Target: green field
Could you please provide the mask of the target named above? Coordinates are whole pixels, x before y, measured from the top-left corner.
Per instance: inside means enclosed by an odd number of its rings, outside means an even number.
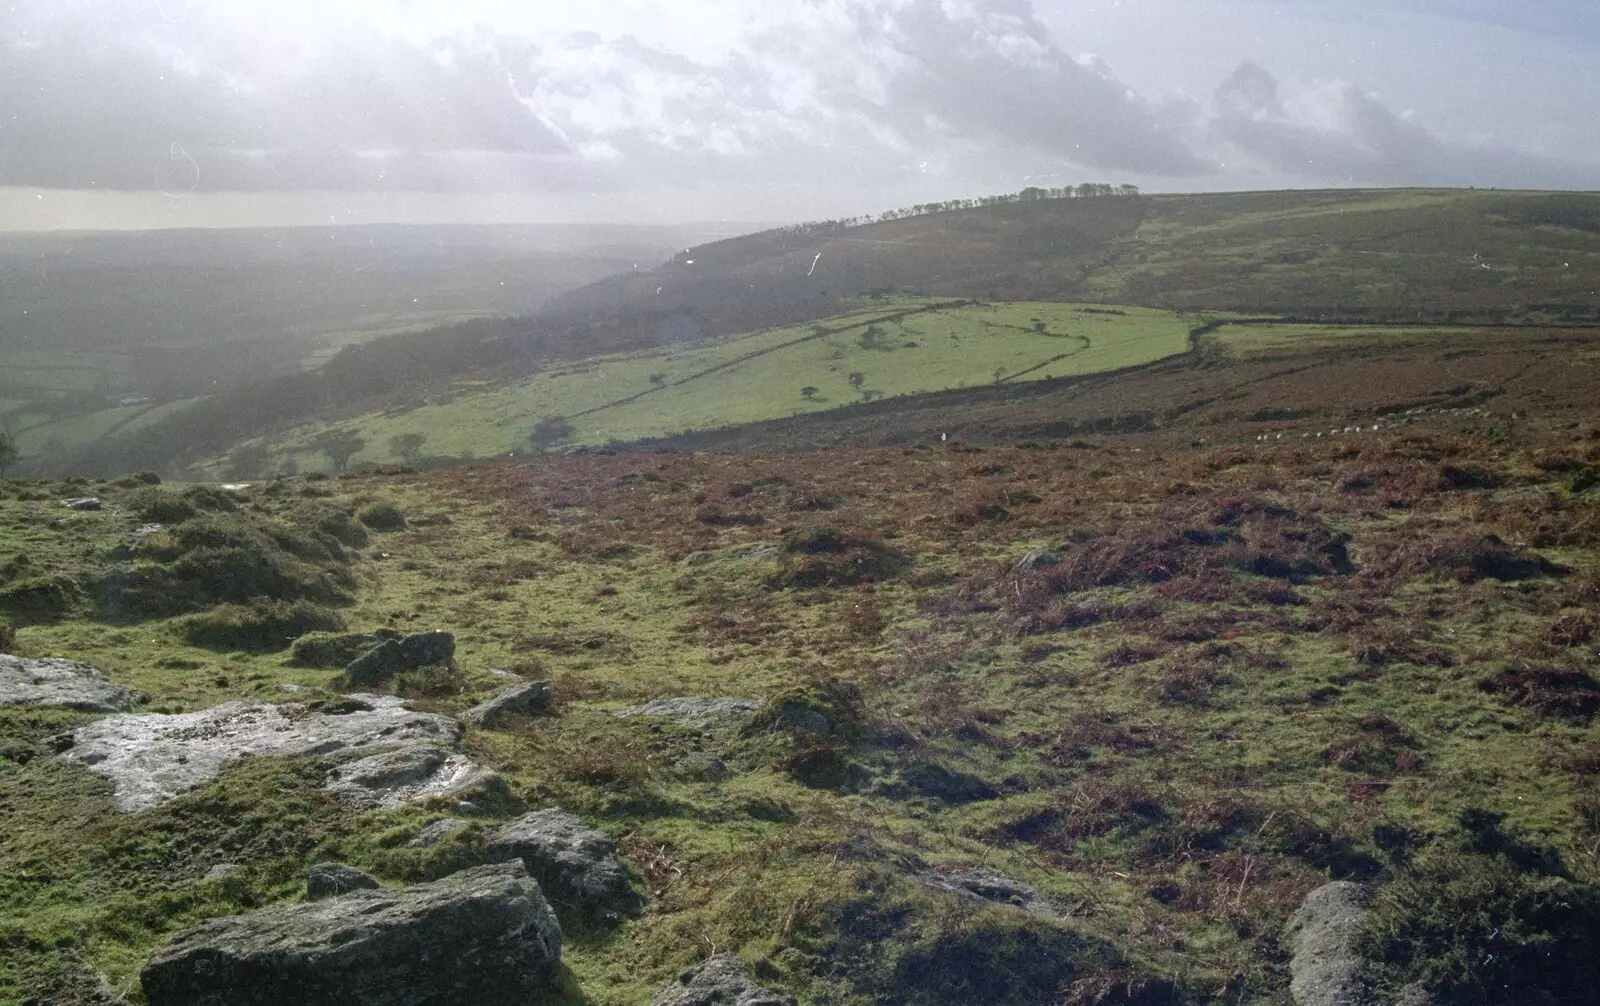
[[[282,462],[292,455],[302,471],[326,466],[328,461],[310,446],[311,439],[331,428],[356,429],[368,445],[355,461],[387,461],[389,438],[410,433],[425,435],[424,454],[436,456],[488,456],[530,446],[529,434],[541,421],[558,418],[572,427],[560,444],[598,444],[639,439],[819,411],[853,403],[940,390],[1104,372],[1157,360],[1186,351],[1190,321],[1170,311],[1071,304],[1021,303],[942,305],[937,301],[904,297],[862,302],[847,313],[807,325],[770,329],[690,349],[641,352],[594,358],[550,369],[516,383],[460,387],[442,401],[303,428],[267,444]]]
[[[1284,324],[1228,325],[1205,339],[1223,348],[1228,356],[1239,359],[1273,354],[1286,351],[1299,353],[1378,343],[1423,342],[1435,345],[1445,345],[1453,340],[1471,336],[1482,329],[1441,326]]]

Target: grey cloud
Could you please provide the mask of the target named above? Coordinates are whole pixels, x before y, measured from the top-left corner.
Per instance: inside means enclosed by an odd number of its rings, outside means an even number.
[[[998,0],[980,5],[967,17],[952,17],[940,0],[915,0],[905,9],[893,10],[880,19],[862,16],[863,31],[909,58],[912,66],[892,80],[890,107],[885,110],[895,124],[910,133],[926,135],[930,117],[966,138],[987,139],[1051,154],[1082,166],[1157,175],[1192,175],[1209,170],[1186,145],[1188,109],[1156,106],[1135,96],[1102,67],[1082,66],[1057,47],[1035,17],[1029,0]]]
[[[451,188],[463,177],[474,185],[543,186],[587,172],[566,146],[517,99],[515,82],[490,51],[466,50],[447,63],[438,54],[364,34],[341,39],[336,49],[290,61],[250,51],[248,39],[197,15],[179,26],[128,16],[132,5],[83,8],[73,5],[56,14],[26,9],[0,45],[0,184],[74,188],[145,189],[194,182],[202,189]]]
[[[960,8],[930,0],[828,0],[756,29],[744,50],[702,63],[628,37],[524,41],[484,31],[424,48],[352,32],[311,54],[274,54],[209,6],[177,26],[152,17],[147,2],[22,2],[14,31],[0,38],[0,184],[75,188],[245,190],[261,189],[594,190],[641,184],[782,183],[786,178],[847,184],[891,182],[929,163],[969,164],[975,148],[994,146],[1089,167],[1161,174],[1194,173],[1207,167],[1184,146],[1193,111],[1143,103],[1101,68],[1083,67],[1061,51],[1034,17],[1029,0],[977,0]],[[844,31],[827,36],[804,19],[818,10]]]
[[[1246,62],[1216,92],[1216,113],[1209,125],[1210,135],[1277,175],[1308,181],[1372,185],[1420,185],[1549,188],[1592,187],[1600,183],[1600,166],[1563,162],[1499,146],[1456,143],[1437,136],[1415,119],[1398,113],[1371,94],[1345,81],[1321,86],[1292,105],[1281,100],[1278,81],[1260,66]]]

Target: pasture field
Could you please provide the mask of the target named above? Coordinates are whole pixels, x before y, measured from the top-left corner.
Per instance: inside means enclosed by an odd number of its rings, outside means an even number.
[[[65,452],[108,436],[135,430],[140,427],[178,413],[196,400],[191,398],[164,402],[107,408],[58,420],[32,413],[17,413],[14,418],[13,438],[24,456],[37,456]]]
[[[1204,337],[1205,341],[1220,347],[1230,358],[1243,359],[1282,353],[1305,353],[1359,346],[1395,348],[1402,345],[1415,344],[1437,348],[1472,339],[1483,331],[1482,327],[1433,326],[1296,324],[1252,324],[1228,325]],[[1508,337],[1517,338],[1515,333],[1507,332]]]
[[[594,358],[552,368],[515,384],[458,386],[445,400],[305,428],[266,446],[306,471],[327,466],[309,441],[331,428],[356,430],[368,443],[355,462],[388,460],[389,438],[410,433],[426,436],[423,453],[436,456],[485,456],[532,447],[528,436],[541,422],[560,421],[571,430],[550,445],[606,444],[814,412],[846,404],[947,389],[1020,382],[1117,370],[1186,352],[1191,321],[1170,311],[1052,303],[960,304],[902,297],[855,305],[846,314],[809,324],[772,329],[701,345]]]

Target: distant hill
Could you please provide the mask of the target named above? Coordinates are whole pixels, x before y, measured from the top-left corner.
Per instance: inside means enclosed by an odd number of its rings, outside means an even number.
[[[548,318],[647,328],[677,314],[692,314],[708,332],[731,332],[825,315],[836,298],[877,288],[984,299],[1096,301],[1188,310],[1220,310],[1395,320],[1466,317],[1591,319],[1600,314],[1600,194],[1432,190],[1341,190],[1034,200],[943,212],[858,226],[780,229],[692,248],[655,271],[610,278],[552,299]]]
[[[785,227],[691,246],[657,268],[632,268],[552,296],[538,312],[347,344],[316,371],[234,386],[221,395],[124,423],[116,416],[87,417],[76,428],[88,451],[47,452],[74,469],[99,471],[131,462],[165,471],[204,460],[210,472],[234,445],[253,443],[244,456],[257,466],[275,456],[314,458],[313,439],[343,427],[367,440],[355,463],[387,460],[380,445],[393,437],[419,435],[452,458],[519,449],[541,422],[547,443],[600,443],[785,418],[853,403],[878,416],[910,405],[906,396],[1015,381],[1017,356],[988,361],[985,342],[966,343],[959,366],[914,354],[852,363],[814,359],[785,374],[786,358],[768,355],[760,372],[723,372],[722,343],[810,325],[851,329],[843,319],[892,301],[1022,305],[1021,327],[1051,312],[1027,304],[1099,305],[1110,317],[1136,309],[1162,310],[1187,328],[1242,315],[1336,325],[1583,325],[1600,320],[1600,194],[1456,190],[1341,190],[1163,196],[1111,193],[1071,198],[1003,197],[979,205],[945,204],[870,222],[833,221]],[[458,278],[457,303],[503,267],[533,281],[528,260],[500,261],[482,249],[446,275]],[[1061,351],[1043,348],[1027,366],[1027,380],[1094,372],[1045,365]],[[397,254],[374,232],[366,241],[329,237],[341,254]],[[414,253],[449,263],[451,241],[445,236]],[[722,376],[680,385],[702,362]],[[909,381],[900,369],[915,358],[919,375]],[[834,351],[853,354],[857,332]],[[898,340],[928,348],[913,331]],[[649,411],[672,400],[670,414]]]

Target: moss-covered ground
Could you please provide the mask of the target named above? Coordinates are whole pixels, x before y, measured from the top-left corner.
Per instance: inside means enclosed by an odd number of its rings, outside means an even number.
[[[1517,877],[1527,896],[1483,909],[1496,934],[1508,920],[1559,963],[1575,957],[1554,929],[1587,919],[1519,906],[1592,902],[1599,826],[1600,502],[1591,490],[1600,443],[1586,427],[1487,438],[1418,424],[1359,440],[1212,450],[1151,438],[1034,448],[839,449],[802,455],[621,454],[283,480],[234,491],[110,483],[7,483],[0,504],[0,600],[20,654],[83,658],[137,691],[140,711],[189,711],[239,697],[311,703],[332,696],[336,670],[293,666],[285,604],[351,631],[447,629],[458,635],[456,668],[394,683],[424,709],[460,711],[495,688],[494,668],[551,680],[553,715],[465,735],[465,749],[509,779],[513,795],[432,849],[408,843],[454,804],[354,813],[326,799],[316,759],[248,760],[172,804],[131,816],[113,812],[105,783],[53,757],[61,735],[88,715],[0,709],[0,1001],[51,993],[95,969],[138,1002],[137,971],[157,944],[195,920],[300,897],[307,864],[341,858],[394,885],[440,875],[481,856],[485,830],[521,809],[560,804],[615,836],[649,906],[616,929],[568,933],[568,1000],[641,1005],[682,966],[713,951],[741,951],[764,981],[813,1003],[1288,1002],[1282,925],[1305,893],[1331,878],[1367,879],[1389,893],[1377,931],[1396,983],[1473,967],[1474,928],[1441,935],[1437,905],[1462,902],[1488,877]],[[1061,913],[1054,919],[956,898],[917,882],[927,870],[980,866],[1034,885]],[[616,711],[650,699],[691,694],[768,700],[749,729],[709,734]],[[723,782],[684,779],[671,766],[695,749],[720,755],[732,771]],[[221,548],[255,586],[224,597],[206,575]],[[132,584],[167,584],[164,606],[116,604]],[[385,503],[405,516],[377,531],[360,520]],[[103,510],[65,511],[60,498],[99,495]]]

